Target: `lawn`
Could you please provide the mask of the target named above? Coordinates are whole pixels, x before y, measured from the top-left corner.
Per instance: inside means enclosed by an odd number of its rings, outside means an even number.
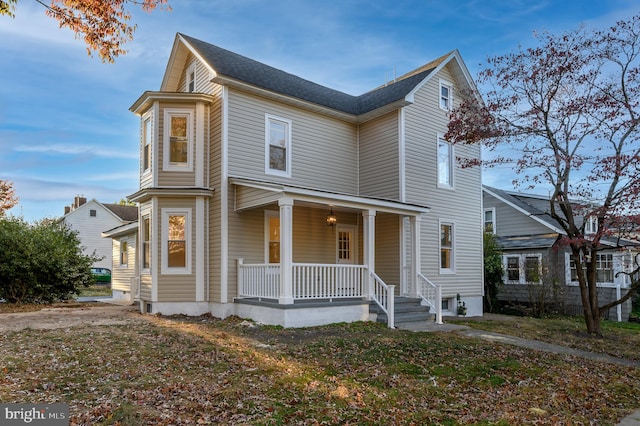
[[[503,425],[542,424],[613,424],[631,411],[640,408],[640,370],[484,342],[450,333],[415,333],[391,330],[374,323],[356,323],[301,329],[286,329],[257,325],[235,318],[228,319],[144,316],[130,313],[138,318],[132,324],[7,332],[0,336],[0,402],[69,402],[73,424],[135,424],[384,424]]]

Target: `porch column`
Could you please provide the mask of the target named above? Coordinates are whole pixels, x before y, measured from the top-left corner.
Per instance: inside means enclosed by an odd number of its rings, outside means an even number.
[[[364,262],[368,267],[368,271],[366,283],[367,283],[367,295],[369,300],[371,300],[373,296],[373,279],[371,276],[371,272],[375,272],[375,222],[376,210],[366,210],[362,212],[363,220],[363,258]]]
[[[293,199],[289,198],[283,198],[279,200],[280,214],[280,289],[279,304],[293,304],[292,276],[292,225],[293,217],[292,213],[293,207]]]
[[[418,297],[418,274],[421,268],[421,262],[420,231],[421,216],[412,216],[410,218],[411,250],[409,286],[409,297]]]

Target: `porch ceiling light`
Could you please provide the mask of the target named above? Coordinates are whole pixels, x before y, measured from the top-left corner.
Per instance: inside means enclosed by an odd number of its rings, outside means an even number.
[[[328,226],[335,226],[337,222],[337,218],[335,214],[333,212],[332,207],[331,210],[329,214],[328,214],[326,218],[326,222]]]

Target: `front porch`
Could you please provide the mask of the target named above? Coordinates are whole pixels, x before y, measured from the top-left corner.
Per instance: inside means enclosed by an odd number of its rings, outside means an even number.
[[[385,315],[390,328],[395,328],[395,301],[396,293],[394,285],[388,285],[365,265],[313,264],[291,264],[291,274],[283,274],[281,264],[245,264],[243,259],[237,259],[238,295],[235,302],[239,304],[236,311],[240,316],[252,318],[263,318],[262,322],[286,326],[308,326],[326,324],[327,318],[331,318],[331,322],[349,322],[370,320],[369,305],[373,301]],[[419,273],[418,298],[435,313],[435,322],[442,324],[441,289]],[[280,279],[284,275],[290,275],[291,279],[288,283]],[[282,297],[285,293],[289,297]]]

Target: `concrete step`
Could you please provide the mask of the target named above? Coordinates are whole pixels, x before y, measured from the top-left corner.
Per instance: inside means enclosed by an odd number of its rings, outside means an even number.
[[[430,307],[421,305],[421,299],[417,298],[396,297],[394,301],[394,310],[395,324],[411,322],[423,322],[434,321],[435,315],[430,312]],[[376,314],[376,321],[378,322],[387,323],[387,314],[383,312],[381,308],[373,301],[370,305],[370,313]]]

